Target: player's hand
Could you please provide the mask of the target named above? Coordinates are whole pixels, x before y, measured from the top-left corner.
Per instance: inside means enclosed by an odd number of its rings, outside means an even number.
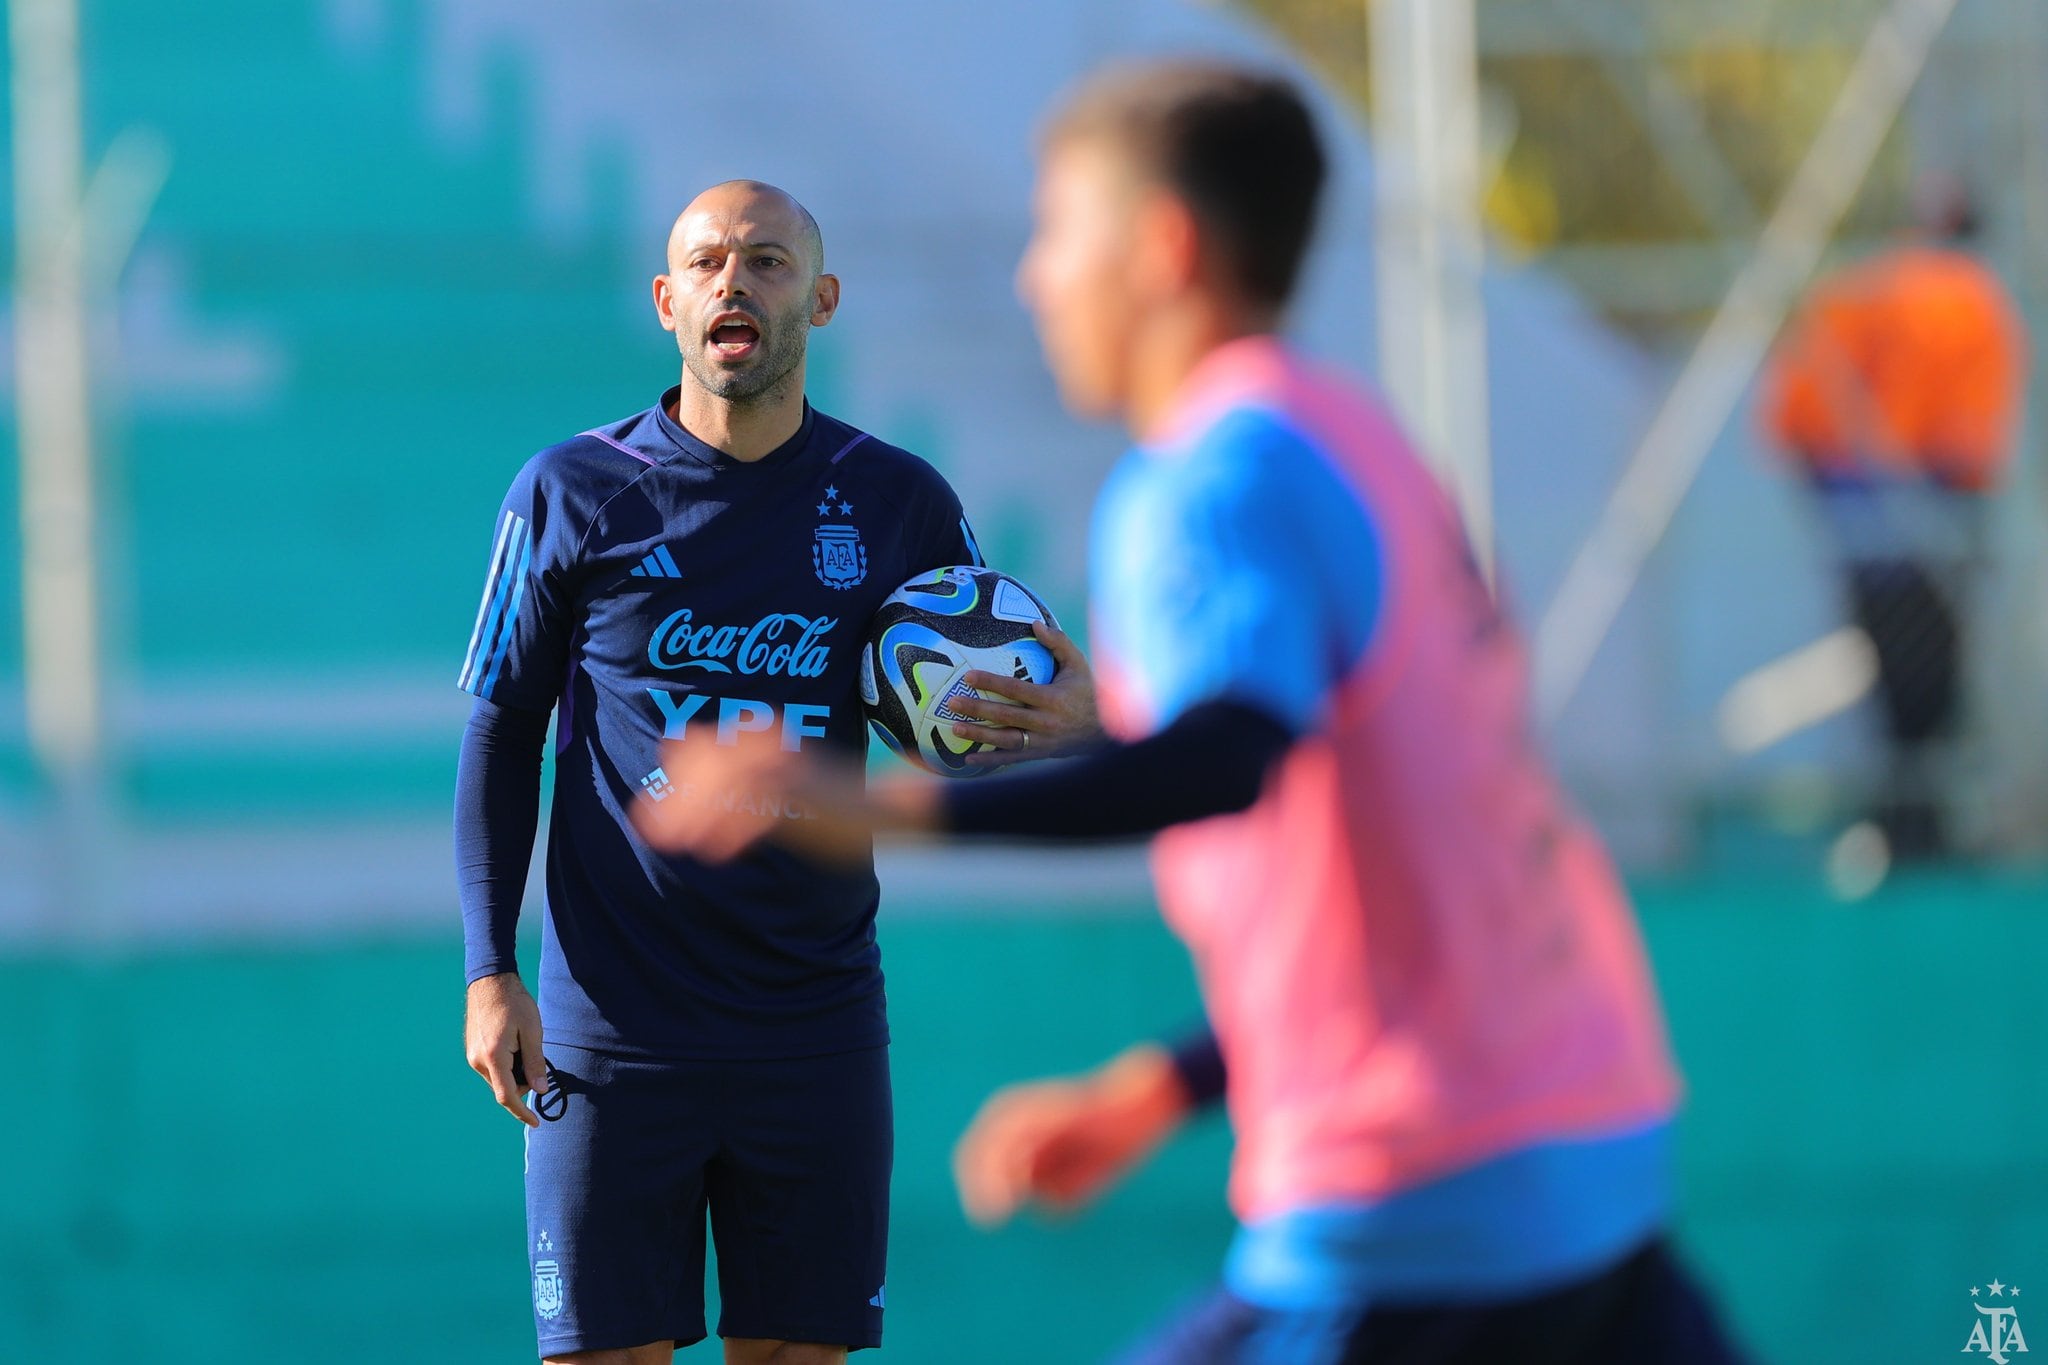
[[[724,862],[735,858],[770,832],[772,825],[788,807],[792,788],[803,779],[793,756],[762,736],[742,735],[738,744],[720,745],[702,731],[694,737],[667,741],[661,746],[661,768],[671,783],[666,794],[642,793],[632,811],[633,826],[650,845],[663,852],[690,855],[707,862]]]
[[[466,1053],[469,1064],[488,1083],[498,1103],[527,1126],[538,1126],[538,1117],[522,1098],[521,1087],[515,1076],[515,1060],[523,1068],[532,1092],[538,1097],[548,1090],[547,1066],[543,1052],[541,1019],[538,1006],[516,973],[507,973],[480,978],[468,987],[466,1003]]]
[[[970,670],[961,680],[989,697],[962,696],[947,703],[956,712],[974,718],[972,723],[954,723],[953,734],[995,746],[967,757],[966,763],[978,767],[999,767],[1023,760],[1054,756],[1094,745],[1102,738],[1093,674],[1085,655],[1068,635],[1046,622],[1036,622],[1033,633],[1053,656],[1057,669],[1051,683],[1041,684],[981,670]]]
[[[865,860],[878,833],[907,833],[930,828],[937,798],[930,782],[879,784],[870,792],[859,764],[842,756],[788,753],[765,736],[743,736],[740,745],[716,745],[703,737],[665,743],[661,761],[672,788],[660,801],[647,794],[637,799],[632,817],[635,828],[653,848],[713,862],[730,861],[764,837],[820,862],[848,864]]]
[[[984,1104],[954,1150],[954,1171],[963,1208],[970,1220],[987,1228],[1002,1224],[1028,1202],[1037,1202],[1066,1213],[1089,1203],[1152,1152],[1178,1126],[1188,1111],[1188,1100],[1166,1050],[1149,1044],[1132,1048],[1088,1075],[1021,1083],[997,1091]]]

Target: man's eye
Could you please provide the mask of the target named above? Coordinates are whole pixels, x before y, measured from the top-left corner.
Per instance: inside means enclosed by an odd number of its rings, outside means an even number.
[[[773,268],[783,264],[782,258],[769,255],[764,255],[755,258],[756,267]]]
[[[699,269],[717,269],[720,263],[715,258],[705,257],[699,257],[691,262],[692,268]]]

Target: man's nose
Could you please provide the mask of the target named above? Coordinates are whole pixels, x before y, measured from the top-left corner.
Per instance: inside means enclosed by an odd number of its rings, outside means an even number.
[[[719,297],[732,297],[745,296],[747,291],[744,286],[741,261],[736,255],[729,258],[717,277],[717,290]]]

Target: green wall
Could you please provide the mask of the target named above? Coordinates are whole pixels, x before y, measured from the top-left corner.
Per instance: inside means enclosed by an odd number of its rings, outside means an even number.
[[[518,1195],[520,1136],[460,1061],[458,956],[453,940],[271,952],[184,953],[98,965],[51,960],[0,962],[0,1031],[10,1041],[3,1168],[12,1176],[0,1212],[0,1359],[159,1362],[519,1361],[530,1352]],[[1903,1362],[1955,1357],[1973,1322],[1967,1288],[1997,1277],[2026,1289],[2048,1266],[2048,1103],[2039,1044],[2048,1013],[2036,985],[2048,940],[2038,884],[1952,879],[1903,884],[1850,912],[1797,892],[1693,886],[1645,891],[1644,913],[1692,1091],[1683,1131],[1683,1244],[1746,1338],[1771,1361]],[[984,1236],[964,1226],[947,1185],[948,1146],[990,1084],[1088,1062],[1141,1031],[1174,1026],[1193,1005],[1182,954],[1148,915],[906,917],[885,928],[895,1019],[900,1139],[887,1360],[1080,1363],[1097,1358],[1212,1275],[1230,1230],[1219,1196],[1228,1134],[1210,1121],[1090,1216]]]

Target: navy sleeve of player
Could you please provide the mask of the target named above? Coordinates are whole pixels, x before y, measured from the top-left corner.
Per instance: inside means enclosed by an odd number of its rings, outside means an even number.
[[[559,497],[550,496],[552,479],[549,452],[542,452],[521,469],[501,507],[494,532],[484,589],[457,686],[482,700],[545,712],[553,707],[567,669],[566,577],[578,547],[580,531]]]
[[[515,944],[517,923],[538,823],[540,773],[549,718],[547,713],[502,706],[480,699],[473,706],[460,751],[454,815],[457,876],[465,942],[465,985],[487,976],[516,970]]]
[[[1113,743],[1075,758],[1037,763],[984,781],[946,785],[940,790],[942,828],[959,835],[991,835],[1062,841],[1100,841],[1148,835],[1176,824],[1244,810],[1258,798],[1268,771],[1294,742],[1293,732],[1269,711],[1240,701],[1200,702],[1157,733],[1130,744]]]
[[[1171,1063],[1188,1097],[1190,1109],[1206,1108],[1223,1099],[1227,1086],[1227,1072],[1219,1041],[1205,1020],[1202,1025],[1169,1045]]]
[[[466,981],[516,969],[514,950],[517,922],[538,823],[541,763],[547,727],[567,670],[569,576],[583,533],[567,492],[575,467],[564,444],[529,459],[511,485],[496,520],[481,603],[457,684],[477,699],[464,735],[458,766],[455,817],[456,862],[464,928]]]
[[[986,567],[986,561],[963,510],[957,519],[957,544],[953,546],[960,557],[949,562],[956,564]]]
[[[957,495],[942,478],[937,478],[937,495],[930,500],[930,524],[926,539],[926,569],[936,569],[958,565],[985,566],[986,562]]]

